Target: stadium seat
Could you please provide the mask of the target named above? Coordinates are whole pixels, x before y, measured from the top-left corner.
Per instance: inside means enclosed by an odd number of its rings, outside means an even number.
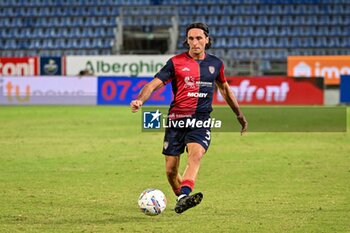
[[[16,41],[14,40],[6,40],[4,44],[4,49],[16,49],[17,47]]]
[[[176,6],[179,17],[179,37],[178,48],[182,48],[182,41],[185,27],[190,23],[196,21],[206,22],[211,27],[211,34],[214,38],[214,45],[218,54],[229,54],[229,49],[249,49],[249,52],[238,52],[236,57],[261,57],[268,60],[270,55],[273,59],[286,57],[286,53],[305,54],[322,53],[322,48],[329,49],[333,48],[334,54],[341,54],[349,48],[350,27],[350,2],[346,0],[215,0],[164,0],[160,1],[142,0],[121,1],[105,0],[78,0],[74,1],[64,0],[34,0],[30,1],[16,0],[1,0],[0,5],[0,34],[2,47],[12,50],[16,49],[23,54],[38,50],[40,46],[46,46],[45,53],[58,53],[60,48],[86,51],[73,51],[72,54],[107,53],[111,47],[111,42],[114,38],[114,31],[116,27],[116,19],[122,6],[134,6],[130,8],[124,8],[124,26],[132,25],[136,26],[140,25],[140,21],[136,19],[135,15],[153,16],[145,19],[143,25],[166,27],[171,26],[171,19],[166,15],[171,15]],[[164,10],[157,8],[149,8],[154,5],[173,6]],[[265,52],[268,48],[273,48],[272,52]],[[322,39],[330,36],[332,40]],[[1,55],[11,53],[2,51]],[[15,38],[14,42],[9,42],[11,38]],[[96,47],[93,50],[87,47]]]
[[[262,50],[262,51],[261,55],[262,59],[267,60],[269,60],[273,58],[272,54],[272,50]]]
[[[232,25],[233,21],[231,20],[230,16],[226,15],[222,15],[224,16],[221,16],[220,25],[225,26],[225,25],[229,26],[227,25]]]
[[[259,70],[262,71],[269,71],[271,68],[271,64],[269,60],[265,59],[263,59],[259,65]],[[257,58],[255,59],[259,59],[259,57],[258,56],[253,56]]]
[[[216,50],[211,50],[211,53],[221,58],[225,58],[226,57],[226,53],[225,49],[214,49]]]
[[[314,46],[316,47],[323,48],[327,46],[327,43],[326,38],[322,37],[316,37],[315,40]]]

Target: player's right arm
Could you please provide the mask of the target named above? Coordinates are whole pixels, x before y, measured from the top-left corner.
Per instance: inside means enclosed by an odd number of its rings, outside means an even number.
[[[149,99],[152,93],[156,90],[160,88],[165,85],[164,84],[163,81],[158,78],[154,78],[153,80],[145,85],[140,92],[138,97],[136,100],[132,100],[130,104],[131,110],[132,112],[136,112],[142,107],[143,103]]]

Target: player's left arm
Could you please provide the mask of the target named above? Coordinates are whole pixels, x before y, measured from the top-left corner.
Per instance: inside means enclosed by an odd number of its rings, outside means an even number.
[[[245,133],[246,132],[248,127],[248,123],[243,113],[240,109],[239,105],[236,98],[227,81],[225,82],[216,81],[216,84],[221,94],[227,103],[231,108],[232,110],[236,115],[238,120],[242,127],[241,130],[241,134]]]

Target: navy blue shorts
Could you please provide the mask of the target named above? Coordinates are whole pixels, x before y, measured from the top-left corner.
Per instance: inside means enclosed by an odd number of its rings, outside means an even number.
[[[203,146],[206,151],[208,150],[210,144],[211,138],[211,132],[210,128],[205,127],[201,128],[177,128],[171,127],[173,128],[166,128],[165,132],[163,148],[163,154],[166,155],[176,156],[184,153],[187,144],[194,142],[199,144]]]

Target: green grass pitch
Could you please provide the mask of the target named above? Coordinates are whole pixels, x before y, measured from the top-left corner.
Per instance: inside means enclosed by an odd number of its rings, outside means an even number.
[[[203,203],[179,216],[171,210],[176,202],[166,179],[164,169],[164,159],[161,153],[163,133],[141,133],[141,113],[132,114],[128,107],[78,107],[48,106],[6,107],[0,106],[0,232],[209,232],[279,232],[326,232],[350,232],[350,162],[349,107],[347,133],[249,133],[242,138],[238,133],[212,133],[212,146],[202,161],[202,165],[194,191],[200,191],[204,193]],[[161,215],[153,217],[146,216],[139,211],[137,205],[138,196],[144,189],[152,187],[161,189],[167,197],[168,203],[166,211]],[[186,156],[183,154],[181,168],[185,166]]]

